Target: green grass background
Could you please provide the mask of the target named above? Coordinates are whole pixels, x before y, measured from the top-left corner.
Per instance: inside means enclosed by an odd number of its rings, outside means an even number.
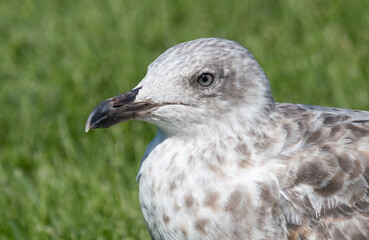
[[[90,111],[102,100],[130,90],[144,77],[147,65],[166,49],[178,43],[202,37],[220,37],[234,40],[246,46],[255,56],[271,81],[272,89],[275,99],[280,102],[293,102],[369,110],[369,1],[356,1],[336,0],[328,1],[312,0],[210,1],[182,0],[178,1],[152,0],[49,0],[3,0],[0,5],[0,239],[149,239],[139,208],[138,189],[135,178],[144,149],[156,132],[155,127],[143,122],[129,122],[107,129],[84,133],[84,125]]]

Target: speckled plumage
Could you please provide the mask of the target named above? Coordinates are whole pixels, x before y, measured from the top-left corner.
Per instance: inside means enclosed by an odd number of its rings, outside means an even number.
[[[144,218],[152,239],[158,240],[179,239],[302,239],[369,239],[369,112],[304,105],[275,103],[272,97],[268,79],[251,54],[243,46],[228,40],[212,38],[191,41],[174,46],[165,52],[150,65],[146,76],[140,83],[134,92],[107,100],[91,113],[86,125],[86,129],[106,127],[121,121],[132,119],[139,119],[158,125],[158,133],[146,150],[138,176],[141,206]],[[204,73],[212,74],[214,81],[209,87],[201,87],[197,80]],[[108,115],[122,107],[119,114]]]

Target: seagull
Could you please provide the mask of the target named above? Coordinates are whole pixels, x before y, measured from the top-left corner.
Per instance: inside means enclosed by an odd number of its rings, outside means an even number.
[[[148,66],[147,76],[131,91],[103,101],[89,115],[85,129],[107,128],[115,124],[129,120],[142,120],[156,125],[158,130],[155,137],[148,146],[142,160],[137,179],[139,186],[139,197],[143,216],[151,238],[155,240],[248,239],[302,240],[307,239],[369,239],[369,112],[299,104],[277,103],[273,99],[269,82],[262,69],[249,51],[234,41],[215,38],[203,38],[179,44],[167,50]]]

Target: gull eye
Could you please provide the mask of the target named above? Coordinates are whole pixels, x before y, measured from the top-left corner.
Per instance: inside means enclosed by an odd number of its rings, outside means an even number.
[[[202,87],[206,87],[210,86],[213,82],[213,76],[211,74],[207,73],[206,73],[204,74],[203,74],[199,77],[197,81],[198,81],[198,82]]]

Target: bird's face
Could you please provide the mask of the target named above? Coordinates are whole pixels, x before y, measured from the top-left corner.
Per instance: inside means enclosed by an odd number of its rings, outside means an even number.
[[[223,124],[228,125],[240,121],[247,121],[254,112],[263,111],[264,107],[273,102],[270,92],[269,83],[260,67],[249,52],[239,44],[231,41],[220,39],[200,39],[180,44],[166,51],[149,66],[147,74],[134,90],[124,94],[109,99],[99,104],[91,113],[86,124],[86,132],[90,129],[109,127],[114,124],[132,119],[144,120],[156,124],[165,134],[193,134],[200,131],[211,131]],[[218,121],[210,121],[210,119],[218,119]]]

